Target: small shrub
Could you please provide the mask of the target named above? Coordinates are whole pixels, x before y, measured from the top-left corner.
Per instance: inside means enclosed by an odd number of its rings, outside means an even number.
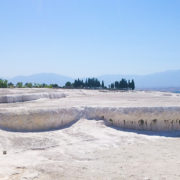
[[[109,121],[112,122],[114,121],[110,118]]]

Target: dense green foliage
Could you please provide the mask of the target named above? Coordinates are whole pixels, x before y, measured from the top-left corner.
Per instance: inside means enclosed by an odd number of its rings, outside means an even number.
[[[104,85],[104,81],[100,82],[97,78],[89,78],[84,81],[79,79],[75,80],[74,83],[68,82],[65,84],[65,88],[78,88],[95,89],[106,89],[108,88]],[[135,89],[135,85],[134,80],[130,81],[129,79],[128,81],[125,79],[123,79],[119,81],[116,81],[113,83],[109,85],[109,89],[113,89],[126,90],[133,90]]]
[[[110,85],[111,89],[123,89],[121,90],[126,89],[124,90],[129,89],[135,90],[133,89],[135,89],[135,85],[134,80],[130,81],[130,80],[127,81],[126,79],[122,79],[122,80],[118,82],[119,81],[116,81]]]
[[[9,82],[6,80],[4,80],[0,79],[0,88],[58,88],[60,87],[56,84],[49,84],[51,85],[45,84],[46,83],[40,84],[34,83],[34,84],[29,82],[24,84],[21,82],[17,82],[19,83],[14,84],[11,82],[7,83]]]
[[[83,80],[78,79],[76,80],[72,83],[70,82],[66,82],[64,87],[62,88],[71,88],[88,89],[107,89],[107,88],[104,83],[104,81],[100,82],[97,78],[87,78],[85,81]],[[18,83],[14,85],[12,82],[8,83],[8,82],[9,81],[0,79],[0,88],[61,88],[56,84],[50,84],[50,85],[43,83],[44,84],[40,84],[28,82],[24,84],[22,82],[18,82]],[[112,89],[119,90],[134,90],[135,88],[135,84],[134,80],[128,80],[128,81],[125,79],[121,79],[120,81],[116,81],[108,86],[108,88],[114,90]]]
[[[0,79],[0,87],[3,88],[7,88],[8,86],[8,82],[9,81]]]
[[[73,88],[98,88],[102,87],[102,85],[98,79],[94,78],[87,78],[85,82],[82,80],[78,80],[80,79],[75,80],[73,84],[72,85]]]

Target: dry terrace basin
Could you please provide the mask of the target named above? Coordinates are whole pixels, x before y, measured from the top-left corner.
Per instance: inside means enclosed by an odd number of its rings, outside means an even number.
[[[107,124],[111,124],[123,128],[142,130],[163,131],[169,131],[180,130],[180,98],[179,94],[171,93],[168,92],[132,91],[125,92],[119,91],[91,90],[77,90],[57,89],[59,90],[51,89],[0,89],[0,128],[11,131],[43,131],[61,128],[80,119],[89,119],[104,120]]]

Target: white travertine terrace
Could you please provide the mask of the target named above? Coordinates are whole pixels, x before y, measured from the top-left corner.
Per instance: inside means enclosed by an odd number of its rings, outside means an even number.
[[[9,103],[24,102],[28,101],[37,100],[43,98],[56,99],[60,98],[65,97],[65,94],[59,93],[33,93],[35,94],[31,93],[33,94],[22,94],[8,95],[4,95],[0,96],[0,103]]]
[[[83,118],[92,120],[90,119],[104,120],[107,124],[111,124],[123,128],[143,130],[164,131],[169,131],[180,130],[180,98],[179,94],[163,92],[157,92],[131,91],[127,92],[111,91],[89,90],[69,90],[37,89],[0,89],[0,128],[12,131],[42,131],[56,129]]]

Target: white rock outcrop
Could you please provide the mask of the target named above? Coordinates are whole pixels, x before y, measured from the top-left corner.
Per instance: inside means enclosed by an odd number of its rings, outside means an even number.
[[[169,131],[180,130],[180,107],[126,107],[124,108],[85,108],[84,113],[84,118],[91,119],[103,119],[109,124],[110,124],[123,128],[133,129],[140,130],[162,131]]]
[[[9,92],[0,96],[0,128],[12,131],[43,131],[55,129],[63,127],[82,118],[89,119],[104,120],[107,124],[117,126],[123,128],[143,130],[162,131],[169,131],[180,130],[180,98],[178,94],[168,93],[169,94],[158,92],[111,92],[107,91],[105,92],[86,90],[62,90],[54,92],[27,93],[25,89],[23,94],[18,94]]]
[[[9,103],[24,102],[28,101],[37,100],[43,98],[56,99],[65,97],[65,94],[61,93],[31,93],[29,94],[20,94],[10,95],[6,95],[0,96],[0,103]]]
[[[60,109],[32,110],[34,111],[28,110],[24,110],[21,112],[12,112],[0,113],[0,127],[5,130],[14,131],[43,131],[56,129],[61,128],[76,120],[80,119],[81,115],[81,111],[77,110],[79,109],[69,108],[71,109]]]

